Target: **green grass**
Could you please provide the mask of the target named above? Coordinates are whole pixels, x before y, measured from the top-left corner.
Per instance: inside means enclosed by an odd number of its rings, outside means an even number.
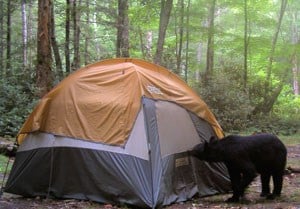
[[[8,157],[4,156],[5,155],[0,155],[0,174],[4,174],[4,172],[5,172],[8,161]],[[6,172],[10,172],[10,170],[12,166],[12,162],[10,162],[8,167],[8,171]]]
[[[285,136],[281,135],[277,136],[282,140],[285,145],[290,146],[294,146],[298,144],[300,144],[300,134],[294,134],[296,135]]]
[[[292,135],[278,135],[278,136],[286,146],[294,146],[298,144],[300,144],[300,132]],[[233,133],[225,133],[226,136],[231,134],[235,134],[243,136],[245,136],[253,134],[253,132],[235,132]]]

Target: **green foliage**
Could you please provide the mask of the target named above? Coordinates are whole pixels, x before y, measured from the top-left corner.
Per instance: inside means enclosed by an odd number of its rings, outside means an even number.
[[[181,14],[184,13],[183,36],[181,71],[177,73],[181,75],[188,69],[188,84],[197,84],[196,88],[199,93],[212,109],[225,131],[247,129],[253,131],[267,130],[287,134],[294,133],[299,126],[300,105],[299,98],[294,96],[291,90],[292,68],[292,56],[299,56],[300,45],[292,41],[293,36],[298,37],[295,28],[300,28],[298,13],[300,8],[298,0],[290,0],[284,17],[274,53],[271,72],[271,89],[280,82],[284,82],[284,88],[277,100],[270,115],[260,115],[250,120],[249,116],[256,105],[264,99],[265,93],[265,85],[273,37],[276,30],[281,1],[268,0],[252,1],[247,1],[248,17],[248,74],[247,89],[243,90],[242,79],[244,56],[244,31],[245,27],[244,1],[237,1],[225,0],[216,2],[214,37],[214,76],[207,87],[197,83],[198,75],[205,70],[208,32],[207,26],[209,7],[212,1],[204,0],[193,0],[187,13],[187,1],[184,1],[184,11],[181,13],[181,6],[178,1],[174,1],[173,9],[166,36],[163,54],[162,65],[173,71],[177,70],[177,60],[179,41],[180,22]],[[31,110],[36,101],[33,84],[36,79],[30,75],[35,73],[37,21],[37,1],[27,1],[28,32],[28,60],[27,69],[19,70],[23,67],[22,42],[22,35],[21,4],[12,2],[12,8],[10,12],[13,24],[11,26],[11,69],[5,69],[6,57],[2,56],[2,69],[0,69],[2,75],[9,75],[5,78],[0,78],[0,135],[8,134],[15,135]],[[81,65],[112,57],[116,55],[116,35],[117,1],[102,0],[104,1],[91,1],[88,6],[84,1],[77,5],[80,16],[80,39]],[[161,1],[136,1],[129,1],[130,43],[130,57],[144,58],[152,61],[155,54],[158,35]],[[65,64],[65,16],[66,2],[62,0],[53,1],[55,17],[55,29],[57,41],[64,68]],[[4,24],[2,33],[4,56],[6,53],[5,36],[6,24]],[[73,59],[73,32],[71,29],[70,51],[71,63]],[[146,43],[150,48],[147,55],[145,49]],[[147,44],[147,33],[152,35]],[[8,11],[4,8],[4,21]],[[27,72],[21,74],[15,73],[20,71]],[[57,76],[56,83],[62,78]],[[186,44],[187,40],[189,48],[187,52]],[[188,61],[185,57],[186,52],[188,53]],[[189,24],[185,23],[189,16]],[[187,30],[189,30],[189,37],[187,37]],[[287,73],[287,78],[283,79]]]
[[[0,136],[4,136],[7,135],[11,136],[15,136],[28,115],[31,112],[36,101],[34,94],[34,88],[32,83],[31,83],[33,79],[28,75],[16,75],[8,79],[3,79],[5,78],[0,79],[0,113],[1,117],[0,122]]]
[[[282,92],[274,106],[273,109],[274,114],[275,114],[282,117],[283,119],[288,120],[292,120],[297,121],[297,119],[300,127],[300,97],[294,95],[290,86],[285,86],[285,87]]]
[[[260,117],[256,117],[251,120],[248,125],[247,131],[251,133],[260,132],[267,132],[272,133],[277,135],[281,135],[288,136],[293,135],[299,133],[300,127],[299,120],[289,119],[282,118],[282,115],[279,116],[275,115],[269,116],[261,115]]]
[[[5,156],[0,154],[0,174],[3,174],[5,172],[8,161],[9,160],[8,157]],[[8,173],[10,172],[12,165],[12,163],[10,163],[8,169]],[[2,178],[0,178],[1,183],[2,182]]]
[[[221,70],[215,73],[213,80],[210,81],[208,86],[199,85],[199,93],[203,99],[208,105],[212,110],[216,116],[218,121],[225,131],[240,130],[246,128],[248,123],[248,117],[251,112],[253,108],[250,104],[249,97],[247,91],[243,90],[241,83],[241,71],[239,66],[237,66],[232,68],[228,68],[221,71]]]

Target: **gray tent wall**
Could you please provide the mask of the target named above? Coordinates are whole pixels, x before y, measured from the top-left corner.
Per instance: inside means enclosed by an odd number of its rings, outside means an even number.
[[[175,202],[185,201],[191,198],[197,193],[201,196],[205,196],[220,193],[224,193],[230,191],[230,182],[225,165],[220,163],[216,163],[210,164],[188,156],[187,151],[197,144],[209,139],[215,134],[211,126],[206,122],[198,117],[194,114],[187,111],[174,103],[162,101],[155,101],[144,97],[143,102],[144,112],[147,130],[147,136],[150,147],[150,156],[152,168],[152,180],[153,184],[152,188],[157,189],[153,191],[153,202],[157,205],[168,205]]]
[[[71,198],[89,200],[100,202],[111,202],[124,203],[141,207],[153,208],[164,205],[187,200],[198,193],[202,196],[228,191],[230,187],[227,171],[223,164],[208,164],[188,156],[186,151],[201,141],[209,139],[214,133],[211,127],[206,122],[174,103],[142,98],[143,107],[138,116],[131,134],[125,147],[112,146],[40,132],[29,134],[18,150],[14,164],[4,191],[30,197],[38,196],[60,198]]]

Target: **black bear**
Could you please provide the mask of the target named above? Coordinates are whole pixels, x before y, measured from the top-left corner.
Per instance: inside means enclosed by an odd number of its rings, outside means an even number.
[[[279,138],[271,134],[256,134],[258,135],[242,136],[231,135],[218,140],[214,137],[211,138],[209,142],[202,143],[195,146],[190,152],[191,155],[201,160],[212,162],[223,162],[226,166],[228,170],[231,182],[233,192],[233,196],[226,201],[228,202],[236,202],[240,200],[240,197],[243,197],[246,188],[254,179],[257,175],[258,172],[261,177],[262,189],[261,196],[265,196],[269,199],[272,199],[281,194],[284,173],[287,155],[287,150],[284,144],[280,140]],[[270,179],[272,175],[274,188],[272,193],[270,193]]]

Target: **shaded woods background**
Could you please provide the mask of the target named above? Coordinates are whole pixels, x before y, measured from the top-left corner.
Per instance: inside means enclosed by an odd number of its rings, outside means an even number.
[[[0,8],[0,136],[8,135],[14,136],[40,97],[66,76],[82,66],[103,59],[117,57],[130,57],[141,58],[164,66],[177,74],[199,93],[212,109],[225,131],[268,131],[285,134],[293,134],[300,130],[299,65],[300,46],[299,42],[300,14],[300,6],[297,0],[226,1],[206,0],[163,0],[159,1],[123,0],[114,1],[78,0],[26,0],[19,1],[1,0]]]

